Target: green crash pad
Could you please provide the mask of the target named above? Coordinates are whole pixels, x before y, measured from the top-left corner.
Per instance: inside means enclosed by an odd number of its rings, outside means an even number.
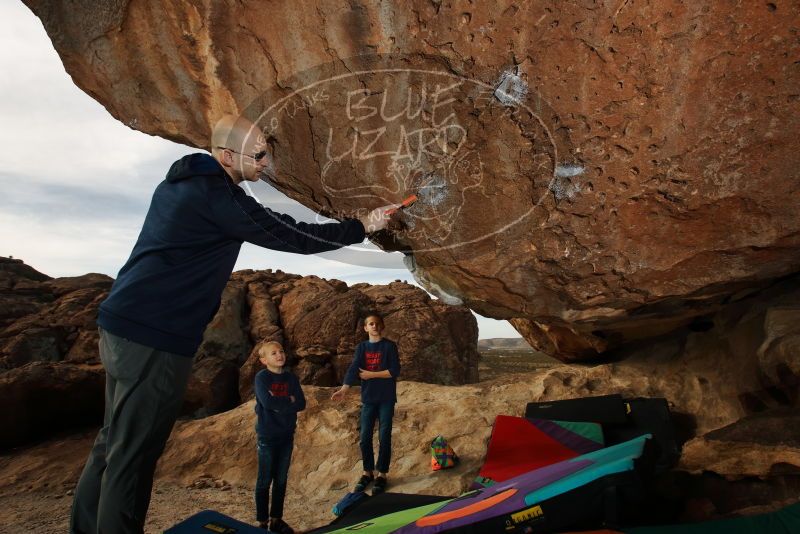
[[[338,530],[332,531],[328,534],[351,534],[354,532],[361,534],[388,534],[440,508],[452,500],[447,500],[415,508],[400,511],[365,521],[357,524],[344,527]]]

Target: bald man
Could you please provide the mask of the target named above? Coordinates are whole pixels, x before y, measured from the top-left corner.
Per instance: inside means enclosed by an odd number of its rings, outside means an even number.
[[[196,153],[175,161],[155,191],[140,234],[130,256],[99,309],[100,354],[106,373],[104,425],[98,434],[78,484],[72,508],[70,531],[77,534],[113,534],[142,533],[148,507],[155,468],[180,409],[195,353],[202,340],[204,330],[217,311],[222,292],[230,276],[244,240],[268,249],[305,254],[327,251],[363,241],[366,232],[385,228],[392,205],[377,208],[364,218],[325,224],[298,223],[259,204],[238,186],[243,180],[256,181],[269,163],[262,134],[249,120],[225,115],[212,132],[212,155]]]

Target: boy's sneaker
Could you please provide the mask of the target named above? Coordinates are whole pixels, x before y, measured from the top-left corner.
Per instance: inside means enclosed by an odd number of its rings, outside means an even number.
[[[354,488],[354,492],[364,492],[368,486],[373,480],[373,476],[363,475],[356,484]]]
[[[284,521],[280,518],[273,518],[270,519],[268,531],[279,534],[293,534],[294,530]]]
[[[384,492],[386,488],[387,483],[387,479],[379,475],[375,480],[372,493],[373,496],[377,495]]]

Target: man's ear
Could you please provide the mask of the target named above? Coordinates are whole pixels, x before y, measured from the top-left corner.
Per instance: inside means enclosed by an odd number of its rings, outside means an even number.
[[[220,160],[223,166],[227,168],[232,167],[233,163],[232,153],[228,150],[222,150]]]

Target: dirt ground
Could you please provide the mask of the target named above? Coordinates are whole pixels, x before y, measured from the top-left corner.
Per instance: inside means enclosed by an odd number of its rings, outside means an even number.
[[[92,429],[78,435],[52,440],[0,456],[0,532],[43,533],[67,532],[73,489],[92,444],[96,430]],[[149,533],[160,533],[180,520],[204,509],[215,509],[245,522],[255,522],[252,490],[228,485],[221,487],[183,487],[156,481],[145,530]],[[58,466],[59,477],[52,478],[54,461]],[[44,462],[49,464],[45,470]]]
[[[249,490],[241,488],[233,488],[223,491],[216,488],[195,489],[159,484],[154,490],[145,528],[146,533],[160,533],[172,526],[179,520],[205,509],[214,509],[245,522],[254,523],[253,495]],[[68,524],[72,497],[61,491],[38,490],[30,492],[24,492],[0,497],[0,503],[2,522],[1,532],[47,533],[68,532]]]
[[[92,429],[77,435],[66,436],[0,455],[0,533],[46,534],[67,532],[74,487],[92,444],[96,431]],[[145,533],[160,533],[181,520],[205,509],[214,509],[246,523],[255,524],[255,513],[252,489],[211,480],[188,487],[156,480],[145,528]],[[293,517],[288,511],[303,507],[290,505],[294,497],[290,493],[287,497],[287,522],[298,529],[311,529],[332,520],[334,516],[327,510],[301,517]]]
[[[481,382],[492,380],[500,376],[512,373],[531,372],[561,364],[558,360],[539,352],[526,350],[492,349],[494,350],[480,350],[479,371],[479,378]]]
[[[0,455],[0,533],[8,532],[41,533],[67,532],[73,490],[97,430],[89,429],[82,433],[67,435]],[[255,516],[252,489],[216,481],[189,487],[156,479],[145,528],[146,533],[159,533],[183,519],[205,509],[214,509],[246,523],[255,524]],[[480,364],[480,380],[486,381],[507,373],[531,371],[556,364],[555,360],[531,351],[513,351],[494,350],[483,352]],[[310,514],[292,517],[290,510],[303,510],[301,503],[291,506],[293,496],[290,491],[287,497],[287,522],[297,529],[311,529],[334,519],[329,510],[317,510]]]

